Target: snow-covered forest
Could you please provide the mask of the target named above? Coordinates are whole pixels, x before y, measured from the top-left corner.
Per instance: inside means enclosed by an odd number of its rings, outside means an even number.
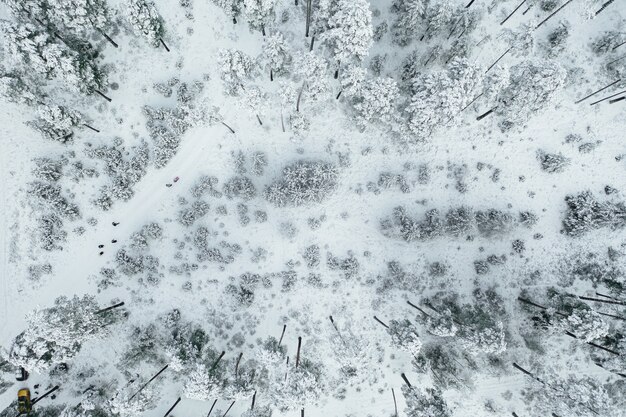
[[[0,0],[0,178],[3,189],[0,214],[0,417],[17,416],[17,390],[30,389],[33,417],[280,417],[284,416],[391,417],[626,417],[626,2],[611,0]],[[15,381],[21,368],[30,374],[26,381]]]

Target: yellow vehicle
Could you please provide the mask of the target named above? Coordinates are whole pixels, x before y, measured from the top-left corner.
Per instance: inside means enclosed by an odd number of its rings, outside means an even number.
[[[18,391],[18,410],[20,414],[26,414],[31,412],[32,408],[30,393],[29,389],[25,388]]]

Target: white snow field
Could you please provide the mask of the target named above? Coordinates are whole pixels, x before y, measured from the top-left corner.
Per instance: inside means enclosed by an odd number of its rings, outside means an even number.
[[[495,416],[626,417],[626,3],[622,0],[153,0],[1,0],[0,5],[0,182],[0,417],[18,415],[17,389],[29,388],[33,399],[58,386],[54,394],[33,402],[31,416],[102,417],[217,416],[389,416],[436,417]],[[14,374],[22,366],[31,376],[19,383]]]

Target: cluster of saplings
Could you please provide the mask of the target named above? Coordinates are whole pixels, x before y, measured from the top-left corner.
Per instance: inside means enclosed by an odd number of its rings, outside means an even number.
[[[419,220],[409,216],[405,208],[401,206],[394,209],[391,218],[382,220],[381,225],[383,233],[389,237],[399,237],[408,242],[417,241],[427,241],[444,235],[455,237],[469,236],[476,232],[485,237],[492,237],[506,234],[519,224],[528,227],[532,227],[538,218],[530,212],[521,212],[516,216],[508,212],[495,209],[481,210],[475,211],[469,207],[464,206],[451,209],[444,215],[437,209],[432,209],[426,212],[423,219]]]

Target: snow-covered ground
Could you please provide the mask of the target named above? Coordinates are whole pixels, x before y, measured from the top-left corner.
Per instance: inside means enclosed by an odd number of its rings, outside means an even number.
[[[626,89],[623,80],[577,104],[581,98],[626,77],[626,55],[623,2],[615,1],[590,21],[583,17],[585,6],[599,11],[602,1],[528,1],[504,24],[499,24],[520,2],[475,0],[470,7],[450,0],[400,1],[313,1],[313,33],[356,27],[356,41],[347,29],[333,45],[364,44],[369,54],[362,60],[332,52],[333,36],[317,35],[312,54],[329,64],[322,73],[305,67],[295,55],[309,51],[311,38],[304,36],[307,0],[220,2],[244,7],[236,23],[211,1],[154,1],[165,28],[163,39],[139,36],[132,29],[125,1],[107,0],[113,15],[107,28],[118,49],[93,30],[88,36],[100,52],[96,62],[109,67],[108,102],[97,95],[72,91],[62,74],[45,81],[34,61],[16,63],[4,30],[3,77],[13,68],[46,93],[43,100],[80,112],[99,133],[74,125],[73,142],[64,144],[46,138],[26,123],[35,119],[35,104],[6,99],[0,107],[0,171],[2,187],[0,234],[0,345],[7,360],[0,381],[13,382],[12,365],[32,366],[30,380],[7,387],[0,395],[1,416],[12,415],[16,390],[24,385],[40,395],[47,386],[60,385],[57,396],[34,405],[45,415],[84,416],[162,416],[178,397],[183,398],[171,415],[207,415],[223,415],[233,401],[229,414],[262,416],[266,405],[278,416],[308,415],[366,416],[395,415],[393,388],[399,415],[420,416],[590,415],[616,417],[626,414],[626,341],[625,156],[626,100],[589,104]],[[32,184],[43,177],[33,171],[45,165],[41,158],[59,162],[61,177],[51,182],[81,214],[61,219],[67,236],[45,251],[38,219],[58,209],[37,200]],[[302,196],[324,183],[330,191],[303,204],[275,203],[270,190],[298,160],[333,165],[327,172],[317,164]],[[389,107],[380,105],[393,88],[351,91],[346,75],[360,65],[374,81],[390,76],[400,88]],[[266,38],[280,31],[294,62],[270,81]],[[556,64],[564,77],[532,79],[531,70],[492,93],[494,81],[485,74],[513,74],[527,61],[542,69]],[[412,41],[404,47],[393,40],[394,22],[422,3],[426,10],[407,32]],[[158,148],[167,135],[150,124],[160,117],[179,144],[170,160],[159,167]],[[240,51],[255,59],[255,72],[222,64],[223,50]],[[104,186],[133,191],[104,210],[94,203]],[[260,346],[270,336],[279,339],[286,324],[278,362],[265,363]],[[589,190],[600,204],[584,203],[574,217],[565,199]],[[81,307],[53,308],[58,297],[94,296]],[[166,364],[169,368],[133,401],[127,397]],[[139,168],[119,164],[137,155],[143,142],[150,155]],[[463,62],[447,58],[455,38],[466,42]],[[29,19],[3,4],[2,17],[23,27]],[[201,328],[207,335],[195,353],[188,331]],[[105,317],[90,313],[122,300],[126,304]],[[412,322],[403,334],[388,333],[392,320]],[[609,46],[595,53],[592,46],[606,32],[613,32]],[[214,190],[196,188],[204,176],[215,177]],[[466,228],[451,212],[469,207]],[[256,370],[249,381],[235,371],[241,353],[243,371]],[[119,150],[99,159],[93,151],[104,146]],[[568,28],[562,44],[553,40],[557,27]],[[335,21],[316,14],[326,5],[335,13]],[[413,84],[401,78],[411,62]],[[531,112],[527,118],[506,112],[513,108]],[[368,26],[382,36],[369,44]],[[303,365],[295,365],[300,336]],[[267,16],[255,9],[276,5]],[[458,74],[444,78],[446,68],[456,68]],[[612,303],[577,299],[581,294]],[[512,46],[494,69],[486,69]],[[578,219],[574,232],[563,222]],[[223,74],[241,77],[229,85]],[[291,121],[305,117],[308,129]],[[508,130],[501,128],[507,118],[515,121]],[[525,375],[512,365],[516,363],[534,375]],[[365,122],[361,109],[374,108]],[[290,184],[282,197],[296,195]],[[84,307],[86,314],[64,317]],[[549,308],[532,307],[517,297]],[[530,22],[531,34],[519,40]],[[533,29],[554,11],[554,17]]]

